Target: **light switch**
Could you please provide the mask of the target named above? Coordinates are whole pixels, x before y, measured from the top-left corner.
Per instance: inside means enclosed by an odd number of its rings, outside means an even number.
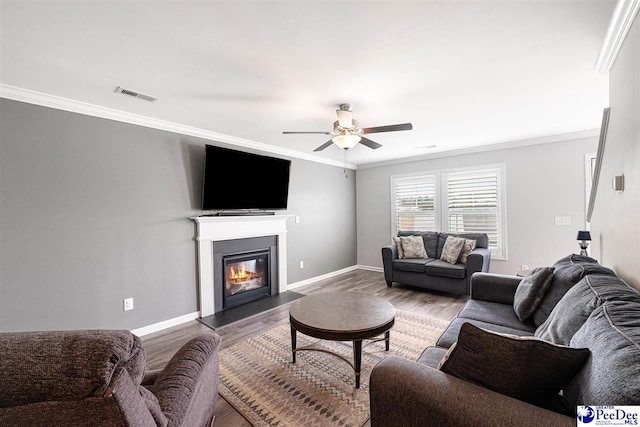
[[[571,224],[571,217],[569,216],[556,216],[555,219],[555,225],[558,226],[570,226]]]

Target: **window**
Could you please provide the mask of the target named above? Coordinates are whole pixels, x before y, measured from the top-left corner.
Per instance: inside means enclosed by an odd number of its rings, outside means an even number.
[[[405,230],[436,231],[436,226],[435,196],[436,192],[436,175],[423,175],[396,179],[394,188],[395,190],[395,226],[396,230]]]
[[[393,236],[399,231],[444,231],[454,233],[486,233],[489,237],[489,245],[494,259],[506,259],[506,235],[504,191],[504,164],[478,169],[453,170],[439,171],[427,174],[392,176],[392,199],[394,203],[392,215]]]

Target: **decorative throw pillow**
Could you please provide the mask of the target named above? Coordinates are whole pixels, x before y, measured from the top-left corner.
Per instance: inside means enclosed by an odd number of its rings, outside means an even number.
[[[590,352],[588,348],[575,348],[558,345],[532,337],[521,337],[487,331],[466,322],[461,327],[457,342],[452,346],[439,364],[438,369],[446,373],[482,386],[497,392],[535,405],[542,406],[551,400],[573,379],[589,358]]]
[[[440,259],[448,262],[452,264],[456,264],[465,244],[466,240],[467,239],[450,236],[448,236],[444,245]]]
[[[467,262],[468,255],[476,248],[477,240],[467,239],[465,239],[465,243],[463,246],[463,248],[458,261],[463,264],[466,264]]]
[[[532,270],[527,276],[522,279],[517,288],[514,296],[514,300],[513,304],[515,313],[520,320],[524,321],[533,315],[543,298],[553,279],[554,267],[539,267]]]
[[[400,238],[404,254],[404,258],[428,258],[428,256],[424,246],[424,242],[421,236],[400,236]]]
[[[588,257],[572,254],[552,264],[555,269],[552,282],[538,308],[533,315],[533,321],[536,326],[540,326],[549,316],[555,305],[559,302],[569,289],[587,275],[596,274],[616,276],[612,270],[600,265],[593,259]]]
[[[405,258],[403,249],[400,238],[398,237],[393,237],[393,242],[395,243],[397,250],[398,254],[398,258],[401,259]]]

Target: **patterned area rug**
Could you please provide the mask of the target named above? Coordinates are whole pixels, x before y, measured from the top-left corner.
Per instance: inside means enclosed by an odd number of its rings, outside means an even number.
[[[291,340],[289,323],[279,326],[256,336],[223,349],[220,354],[220,376],[219,393],[254,426],[329,426],[360,427],[369,419],[369,376],[376,363],[391,354],[415,360],[427,346],[434,344],[449,322],[403,311],[397,310],[395,324],[391,331],[390,352],[384,352],[384,342],[363,342],[361,384],[360,390],[354,387],[354,372],[346,362],[332,355],[315,351],[304,351],[297,354],[296,364],[291,363]],[[315,347],[336,352],[349,360],[353,359],[352,342],[322,341],[297,333],[298,347],[316,343]]]

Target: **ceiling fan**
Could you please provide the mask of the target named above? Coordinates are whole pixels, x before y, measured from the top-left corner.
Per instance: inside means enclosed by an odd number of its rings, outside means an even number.
[[[283,134],[316,134],[335,135],[334,137],[314,150],[315,151],[320,151],[325,149],[334,143],[339,147],[345,150],[349,149],[360,143],[372,149],[379,149],[382,145],[369,139],[364,137],[365,134],[396,131],[411,130],[413,125],[409,123],[381,126],[365,128],[360,128],[357,121],[352,118],[351,104],[346,103],[338,105],[340,109],[336,110],[338,120],[333,123],[333,131],[284,131]]]

